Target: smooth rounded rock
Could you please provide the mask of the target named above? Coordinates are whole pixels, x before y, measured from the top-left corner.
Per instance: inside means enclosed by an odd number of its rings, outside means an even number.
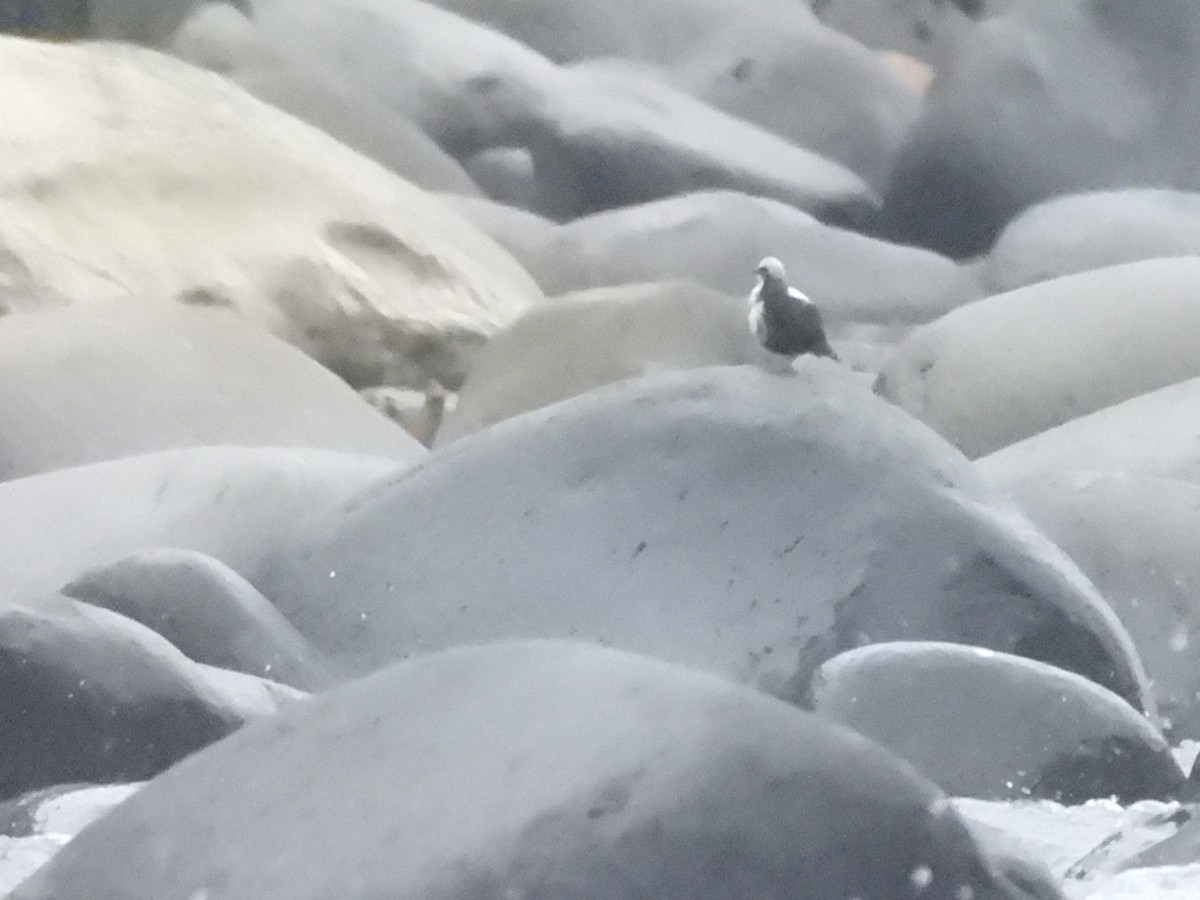
[[[1200,193],[1166,190],[1134,189],[1117,191],[1083,193],[1054,198],[1027,209],[1007,224],[981,266],[980,277],[990,293],[997,293],[1062,276],[1146,259],[1200,255]],[[1154,292],[1149,290],[1139,295],[1139,302]]]
[[[936,781],[950,795],[995,800],[1039,798],[1070,804],[1114,796],[1124,805],[1140,800],[1191,797],[1193,793],[1162,735],[1138,712],[1113,693],[1073,673],[1025,658],[959,644],[903,642],[877,644],[846,652],[824,663],[812,679],[810,701],[816,714],[849,727],[888,748]]]
[[[1200,420],[1194,415],[1200,401],[1200,378],[1194,378],[1140,395],[1080,417],[1007,446],[977,460],[979,470],[989,481],[1003,489],[1034,476],[1080,469],[1119,472],[1200,483]]]
[[[250,49],[258,39],[251,18],[224,0],[201,4],[173,36],[169,49],[174,56],[225,75],[256,97],[303,120],[424,189],[478,195],[480,190],[459,164],[416,125],[327,72],[270,56],[270,65],[242,65],[243,58],[257,59]]]
[[[978,478],[962,455],[913,418],[871,394],[844,366],[816,358],[798,361],[796,375],[773,376],[751,367],[697,369],[621,382],[493,426],[431,454],[423,463],[377,483],[351,502],[307,525],[307,540],[254,582],[311,642],[348,666],[367,670],[412,653],[500,637],[584,637],[724,674],[786,696],[797,696],[814,667],[838,652],[866,642],[918,638],[976,643],[1049,661],[1093,677],[1139,706],[1148,700],[1140,662],[1118,621],[1075,566]]]
[[[243,722],[235,710],[228,707],[189,660],[162,638],[134,622],[101,609],[62,600],[36,606],[0,605],[0,676],[5,687],[0,696],[4,728],[0,730],[0,797],[9,797],[34,788],[69,782],[131,781],[151,777],[183,757],[231,732]]]
[[[940,792],[881,749],[852,733],[773,700],[685,669],[587,644],[525,642],[455,650],[396,666],[236,735],[172,770],[83,832],[12,895],[13,900],[108,898],[169,900],[268,897],[308,898],[434,897],[456,900],[484,896],[743,898],[876,897],[939,900],[1019,900],[1029,897],[996,869]],[[179,809],[201,809],[205,816],[180,816]]]
[[[1200,739],[1200,575],[1200,564],[1192,538],[1200,531],[1200,485],[1121,472],[1053,471],[1008,485],[1008,492],[1021,508],[1056,544],[1066,551],[1102,593],[1129,632],[1145,664],[1165,732],[1177,743],[1181,738]]]
[[[1074,419],[1155,389],[1200,375],[1200,256],[1131,263],[1056,279],[976,301],[912,332],[900,344],[880,374],[876,390],[934,428],[971,457],[981,456]]]
[[[0,478],[4,480],[136,454],[197,445],[284,446],[308,447],[393,458],[400,462],[418,459],[425,452],[413,438],[378,414],[342,381],[291,346],[225,311],[156,303],[139,305],[116,302],[0,318]]]
[[[541,282],[551,294],[606,285],[676,278],[692,281],[743,298],[754,285],[754,270],[764,255],[781,259],[795,285],[818,304],[828,321],[927,322],[981,295],[973,274],[947,259],[917,248],[904,247],[824,224],[797,209],[765,198],[725,191],[696,193],[584,217],[559,228],[554,243],[539,252]],[[563,261],[559,272],[551,269],[560,257]]]
[[[290,545],[314,515],[337,507],[379,479],[403,467],[396,460],[297,448],[207,447],[165,451],[52,472],[0,484],[0,599],[51,596],[82,572],[145,549],[166,546],[198,551],[219,560],[253,582],[262,559]]]
[[[1198,137],[1197,51],[1200,46],[1200,15],[1191,0],[1162,0],[1151,15],[1120,0],[1064,0],[1060,2],[1014,4],[1010,11],[983,23],[926,97],[922,115],[896,160],[884,210],[884,233],[896,240],[927,246],[960,259],[986,251],[1009,220],[1028,206],[1058,195],[1090,190],[1148,186],[1194,189],[1200,186],[1193,161]]]
[[[893,159],[919,110],[920,97],[906,88],[877,56],[853,39],[823,25],[803,3],[786,0],[666,0],[656,3],[616,0],[602,4],[574,0],[439,0],[438,5],[453,9],[515,37],[553,59],[563,61],[610,57],[631,59],[661,67],[677,85],[717,107],[852,168],[877,189],[884,188]]]
[[[774,196],[812,211],[856,221],[878,209],[879,195],[847,167],[712,106],[670,83],[665,74],[627,60],[594,60],[567,68],[498,32],[420,0],[254,0],[253,39],[209,31],[209,43],[217,46],[192,56],[240,79],[269,77],[286,93],[303,94],[305,79],[332,84],[386,117],[398,112],[464,164],[496,148],[514,152],[530,169],[517,193],[539,213],[561,220],[598,210],[696,189],[731,188]]]
[[[254,98],[226,79],[157,53],[118,43],[53,44],[0,37],[0,74],[16,104],[0,125],[0,270],[20,269],[31,285],[51,289],[76,302],[115,296],[137,304],[155,298],[229,308],[290,341],[356,385],[386,383],[422,385],[432,376],[452,386],[464,376],[471,355],[492,331],[542,296],[535,283],[506,252],[439,201],[318,130]]]
[[[65,595],[124,615],[159,633],[195,661],[280,682],[306,690],[328,685],[332,678],[326,663],[264,596],[238,574],[215,559],[195,551],[157,548],[138,552],[109,564],[83,573],[62,589]]]
[[[786,361],[764,351],[747,328],[745,302],[682,281],[595,289],[564,296],[529,313],[490,341],[458,397],[458,406],[439,433],[439,445],[526,411],[533,410],[618,380],[658,371],[717,365],[753,364],[780,373],[791,371]]]

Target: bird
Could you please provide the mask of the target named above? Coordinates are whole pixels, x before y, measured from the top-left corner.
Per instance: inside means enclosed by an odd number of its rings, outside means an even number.
[[[750,307],[749,318],[750,331],[767,351],[794,359],[806,353],[839,360],[826,337],[819,309],[806,295],[788,285],[783,264],[775,257],[766,257],[759,264],[756,270],[758,281],[748,297]]]

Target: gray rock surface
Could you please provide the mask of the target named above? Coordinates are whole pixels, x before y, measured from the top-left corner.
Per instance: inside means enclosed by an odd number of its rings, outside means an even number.
[[[915,638],[978,643],[1060,664],[1098,680],[1137,705],[1143,702],[1146,684],[1128,636],[1079,570],[1014,510],[999,501],[960,454],[924,426],[869,392],[845,367],[826,360],[803,359],[795,376],[773,376],[751,367],[697,369],[622,382],[513,419],[456,442],[307,526],[308,540],[254,582],[312,643],[346,665],[367,670],[412,653],[502,637],[584,637],[724,674],[786,696],[795,696],[824,659],[865,642]]]
[[[157,774],[172,763],[234,730],[242,721],[183,654],[148,629],[106,610],[63,600],[37,606],[0,604],[0,675],[6,688],[0,695],[4,727],[0,732],[0,797],[10,797],[34,788],[69,782],[105,782],[138,780]]]
[[[1022,3],[981,25],[950,71],[935,83],[909,141],[897,159],[885,207],[886,233],[901,241],[922,244],[960,258],[986,251],[1007,221],[1027,206],[1054,196],[1088,190],[1148,186],[1196,189],[1200,182],[1194,162],[1200,107],[1200,8],[1188,0],[1161,0],[1151,16],[1120,0],[1066,0],[1062,2]]]
[[[159,548],[137,552],[107,565],[83,573],[62,589],[65,595],[124,615],[159,633],[194,661],[256,676],[307,690],[329,685],[333,677],[318,653],[304,640],[270,602],[234,571],[211,557],[195,551]]]
[[[227,80],[151,51],[115,43],[55,44],[0,37],[0,77],[16,99],[12,114],[0,120],[0,279],[81,302],[114,297],[139,303],[152,297],[229,308],[300,347],[354,384],[424,384],[431,376],[451,385],[463,377],[471,354],[496,327],[541,298],[540,290],[509,255],[439,201],[312,127],[254,98]]]
[[[789,205],[731,191],[694,193],[589,216],[561,226],[549,248],[532,251],[540,261],[534,266],[547,293],[556,293],[596,286],[673,278],[689,280],[744,298],[754,285],[754,269],[764,256],[774,255],[784,263],[793,283],[820,306],[827,321],[926,322],[981,296],[972,273],[944,257],[920,249],[897,245],[824,224]]]
[[[1054,427],[980,458],[975,464],[986,479],[1003,489],[1034,476],[1077,470],[1108,471],[1200,483],[1200,420],[1194,415],[1200,400],[1200,378],[1194,378],[1140,395]]]
[[[1047,200],[1025,210],[1006,225],[981,267],[981,278],[989,292],[998,293],[1060,276],[1151,258],[1200,255],[1200,194],[1173,190],[1134,189],[1074,194]]]
[[[995,870],[944,796],[884,751],[852,733],[773,700],[687,669],[584,644],[526,642],[448,651],[394,667],[251,728],[183,763],[83,832],[12,895],[13,900],[99,900],[105,898],[184,900],[201,892],[212,900],[258,897],[318,898],[435,897],[457,900],[485,896],[734,898],[881,897],[938,900],[1022,900],[1029,897]],[[199,808],[206,816],[182,816],[179,810]]]
[[[971,303],[913,331],[901,342],[880,375],[876,388],[883,394],[931,426],[970,456],[981,456],[1064,423],[1147,392],[1200,375],[1200,257],[1182,257],[1125,264],[1042,282]]]
[[[714,105],[850,167],[880,191],[885,186],[892,161],[920,108],[920,95],[907,89],[878,56],[852,39],[823,25],[803,3],[786,0],[666,0],[654,3],[618,0],[601,4],[580,0],[438,0],[439,5],[471,16],[521,40],[555,60],[568,61],[601,57],[622,57],[655,65],[670,73],[675,84]]]
[[[813,677],[811,701],[816,714],[851,728],[896,753],[933,779],[951,796],[997,800],[1048,799],[1071,805],[1114,796],[1124,805],[1145,799],[1191,799],[1194,795],[1161,733],[1123,700],[1093,682],[1059,668],[1025,658],[959,644],[902,642],[877,644],[846,652],[826,662]]]
[[[1200,739],[1200,569],[1192,536],[1200,532],[1200,485],[1121,472],[1054,471],[1009,485],[1009,493],[1024,512],[1079,565],[1103,594],[1132,637],[1147,670],[1165,730],[1175,742],[1183,738]]]
[[[490,340],[458,397],[457,409],[446,420],[437,441],[441,445],[518,414],[536,409],[615,381],[654,372],[717,365],[753,364],[778,373],[790,372],[789,361],[765,352],[747,328],[747,304],[742,300],[684,282],[661,282],[595,289],[564,296],[533,310]]]
[[[253,573],[264,557],[281,551],[306,529],[312,516],[339,506],[375,481],[403,467],[394,460],[315,450],[276,448],[208,447],[166,451],[51,472],[0,484],[0,600],[52,595],[82,572],[145,549],[167,546],[204,552],[254,581]]]
[[[226,311],[167,304],[113,303],[0,318],[0,479],[11,479],[71,466],[171,448],[215,444],[312,447],[413,461],[425,453],[417,442],[366,404],[344,382],[292,347]]]

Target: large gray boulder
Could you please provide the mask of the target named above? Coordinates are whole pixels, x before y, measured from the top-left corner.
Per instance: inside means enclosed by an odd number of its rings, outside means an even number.
[[[272,56],[259,61],[251,49],[257,40],[254,24],[245,13],[221,0],[200,5],[173,36],[169,49],[173,55],[227,76],[256,97],[313,125],[424,189],[478,195],[480,190],[459,164],[414,124],[395,111],[387,109],[373,97],[356,90],[334,73],[316,66]]]
[[[931,426],[970,456],[981,456],[1061,424],[1144,393],[1200,375],[1200,256],[1130,263],[1043,282],[971,303],[913,331],[901,342],[880,374],[876,389]]]
[[[226,311],[169,304],[113,303],[0,318],[0,479],[11,479],[60,468],[172,448],[213,444],[310,447],[411,461],[425,453],[419,444],[360,399],[344,382],[292,347]]]
[[[595,289],[565,296],[531,311],[490,341],[458,396],[457,405],[437,435],[440,445],[521,413],[536,409],[615,381],[660,371],[718,365],[754,364],[779,373],[790,371],[787,360],[765,351],[747,327],[747,307],[744,301],[685,282],[663,282]]]
[[[859,176],[835,162],[712,107],[670,85],[657,71],[625,61],[595,61],[567,70],[505,35],[418,0],[255,0],[250,34],[203,25],[186,26],[175,46],[180,52],[249,84],[269,82],[277,94],[302,94],[308,80],[330,85],[386,118],[399,113],[463,163],[492,147],[528,151],[535,185],[529,196],[535,210],[560,219],[614,206],[701,188],[731,188],[767,194],[815,211],[857,220],[880,202]]]
[[[0,258],[6,282],[35,289],[50,289],[75,302],[101,297],[178,299],[188,303],[228,307],[295,344],[355,384],[399,383],[421,386],[432,376],[452,386],[464,376],[471,354],[494,330],[542,296],[535,283],[506,252],[439,201],[316,129],[255,99],[227,80],[160,54],[123,44],[87,43],[63,45],[0,37],[0,76],[18,105],[0,121]]]
[[[1005,226],[979,272],[988,292],[997,293],[1065,275],[1151,258],[1200,255],[1200,194],[1173,190],[1134,189],[1117,191],[1097,191],[1054,198],[1028,208]],[[1139,301],[1149,291],[1139,292]]]
[[[699,369],[622,382],[513,419],[458,441],[307,526],[308,538],[295,553],[283,554],[255,583],[312,643],[353,668],[371,669],[413,652],[509,636],[588,638],[724,674],[788,697],[798,696],[814,667],[836,653],[865,642],[920,638],[975,643],[1052,662],[1093,678],[1140,707],[1147,686],[1128,637],[1096,591],[1065,556],[977,478],[965,458],[919,422],[873,395],[839,364],[807,357],[793,376],[773,376],[751,367]]]
[[[786,266],[791,282],[818,303],[828,321],[927,322],[981,295],[972,273],[947,258],[917,248],[905,247],[821,223],[812,216],[785,204],[732,191],[694,193],[589,216],[561,226],[553,243],[535,253],[542,285],[550,294],[605,285],[679,278],[744,298],[754,285],[754,270],[763,256],[777,256]]]
[[[1189,189],[1200,187],[1194,149],[1200,136],[1200,8],[1190,0],[1160,0],[1150,12],[1120,0],[1065,0],[1061,2],[1019,3],[1009,12],[981,24],[946,76],[935,81],[910,140],[896,162],[885,208],[886,233],[901,241],[922,244],[960,258],[986,251],[1006,222],[1025,207],[1056,195],[1089,190],[1153,185]]]
[[[579,0],[437,0],[440,6],[453,9],[515,37],[553,59],[563,61],[619,56],[655,65],[670,73],[676,84],[712,104],[852,168],[880,191],[885,185],[893,159],[920,108],[920,96],[906,88],[879,57],[854,40],[823,25],[804,4],[793,0],[665,0],[653,3],[624,0],[602,3]]]
[[[875,745],[857,735],[760,695],[679,667],[585,644],[526,642],[449,651],[403,663],[238,734],[178,766],[87,829],[11,895],[12,900],[169,900],[286,897],[290,900],[516,897],[688,898],[692,900],[835,897],[1030,900],[976,845],[965,825],[937,789]]]
[[[66,596],[102,607],[137,621],[166,638],[192,660],[219,668],[245,673],[307,690],[328,686],[333,678],[326,663],[269,602],[242,577],[217,560],[196,551],[165,548],[138,551],[110,564],[87,570],[62,589]]]
[[[1077,470],[1110,471],[1200,483],[1200,420],[1194,415],[1200,400],[1200,378],[1192,378],[1126,400],[1044,431],[980,458],[975,464],[984,477],[1003,490],[1033,476]]]
[[[1147,670],[1164,728],[1173,739],[1200,739],[1200,567],[1193,538],[1200,530],[1200,485],[1121,472],[1068,471],[1043,473],[1007,486],[1010,494],[1024,512],[1079,565],[1103,594],[1132,637]]]
[[[959,644],[904,642],[875,644],[844,653],[826,662],[813,677],[811,704],[816,714],[849,727],[884,746],[926,773],[951,796],[1001,800],[1046,799],[1072,804],[1116,796],[1123,804],[1145,799],[1175,799],[1196,797],[1161,733],[1137,711],[1109,691],[1073,673],[1034,660]]]
[[[243,723],[237,709],[228,705],[194,664],[168,642],[143,626],[108,611],[61,599],[30,606],[0,602],[0,673],[5,687],[0,696],[4,727],[0,732],[0,797],[10,797],[34,788],[69,782],[109,782],[138,780],[152,776],[188,754],[220,738]]]
[[[0,599],[50,596],[86,570],[115,561],[137,551],[157,547],[174,547],[203,552],[253,580],[253,573],[262,558],[291,545],[313,516],[339,506],[374,482],[404,466],[394,460],[299,448],[208,447],[172,450],[67,469],[0,483]]]

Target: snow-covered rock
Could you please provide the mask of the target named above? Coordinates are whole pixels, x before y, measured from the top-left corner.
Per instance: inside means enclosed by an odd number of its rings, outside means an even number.
[[[215,444],[312,447],[412,461],[424,454],[419,443],[373,410],[340,379],[292,347],[225,310],[193,308],[175,304],[110,302],[0,318],[0,479],[11,479],[71,466],[171,448]]]
[[[1200,485],[1121,472],[1051,471],[1008,485],[1008,491],[1021,508],[1092,579],[1130,634],[1147,669],[1165,730],[1174,738],[1200,739],[1200,564],[1193,537],[1200,532]]]
[[[307,541],[252,581],[314,645],[354,668],[370,669],[411,653],[502,637],[584,637],[724,674],[782,695],[796,697],[814,668],[832,655],[865,642],[917,638],[982,644],[1059,664],[1096,679],[1139,706],[1147,686],[1127,635],[1079,570],[1014,510],[999,502],[958,452],[927,428],[873,394],[845,366],[808,357],[797,363],[798,375],[772,376],[752,367],[698,369],[621,382],[493,426],[430,454],[423,463],[375,484],[350,503],[306,526]]]
[[[980,24],[964,49],[927,95],[922,116],[895,165],[885,207],[886,232],[900,241],[922,244],[960,258],[986,251],[1005,223],[1023,208],[1053,196],[1087,190],[1145,186],[1196,189],[1200,182],[1194,159],[1200,132],[1200,8],[1190,0],[1159,0],[1152,11],[1115,0],[1058,0],[1016,3],[1010,11]]]
[[[1200,255],[1200,194],[1173,190],[1133,189],[1117,191],[1091,192],[1054,198],[1026,209],[1006,225],[981,267],[981,278],[989,292],[998,293],[1061,276],[1150,258]],[[1146,290],[1136,296],[1139,303],[1152,291]]]
[[[1073,673],[1033,660],[966,645],[925,642],[880,643],[843,653],[823,664],[813,676],[810,699],[815,713],[854,729],[906,759],[954,796],[1000,799],[1046,798],[1070,804],[1114,796],[1124,803],[1150,798],[1164,799],[1195,796],[1163,737],[1145,717],[1113,693]]]
[[[919,110],[920,98],[891,73],[878,56],[854,40],[823,25],[804,4],[793,0],[662,0],[654,3],[626,0],[595,3],[590,0],[436,0],[440,6],[456,10],[514,36],[557,61],[614,57],[627,58],[660,66],[681,87],[717,106],[850,167],[882,190],[894,156]]]
[[[159,633],[195,661],[264,678],[307,690],[329,684],[331,677],[319,655],[251,584],[219,561],[196,551],[159,548],[135,552],[113,563],[84,572],[62,590],[65,595],[124,615]]]
[[[218,559],[254,582],[253,571],[263,557],[279,551],[307,528],[310,517],[340,505],[374,482],[403,466],[394,460],[304,449],[216,447],[166,451],[73,468],[0,483],[0,599],[52,595],[85,570],[110,563],[139,550],[167,546],[198,551]]]
[[[984,455],[1068,421],[1144,393],[1200,375],[1200,257],[1186,257],[1130,263],[1039,283],[972,303],[912,332],[899,346],[879,377],[878,391],[933,427],[971,457]]]
[[[559,227],[554,243],[538,252],[541,283],[549,294],[590,287],[674,278],[690,280],[743,298],[754,285],[754,269],[765,255],[777,256],[785,265],[791,282],[818,303],[828,320],[888,322],[926,322],[981,296],[972,273],[944,257],[916,248],[904,247],[824,224],[787,204],[732,192],[721,191],[696,193],[592,215]],[[564,263],[559,271],[552,270],[560,256]]]
[[[58,45],[0,37],[0,72],[9,100],[0,128],[0,279],[53,290],[76,302],[101,297],[178,299],[188,303],[229,307],[294,343],[354,383],[423,383],[432,376],[450,385],[462,379],[471,352],[493,331],[542,296],[533,281],[505,251],[440,202],[312,127],[249,96],[225,79],[148,50],[117,44]]]
[[[520,642],[450,651],[401,664],[250,728],[178,765],[83,832],[11,896],[13,900],[90,900],[100,897],[231,900],[252,897],[322,898],[531,896],[632,898],[647,897],[894,897],[897,884],[932,900],[1020,900],[1029,896],[997,871],[937,789],[875,745],[844,729],[766,697],[682,668],[586,644]]]
[[[1200,378],[1194,378],[1140,395],[1054,427],[980,458],[975,464],[983,475],[1002,490],[1034,476],[1077,470],[1107,471],[1200,482],[1200,419],[1195,414],[1200,405]]]
[[[787,360],[766,352],[748,330],[746,302],[685,282],[663,282],[595,289],[565,296],[527,313],[489,342],[460,393],[456,410],[447,419],[437,438],[440,445],[521,413],[536,409],[615,381],[653,372],[716,365],[754,364],[779,373],[790,371]]]

